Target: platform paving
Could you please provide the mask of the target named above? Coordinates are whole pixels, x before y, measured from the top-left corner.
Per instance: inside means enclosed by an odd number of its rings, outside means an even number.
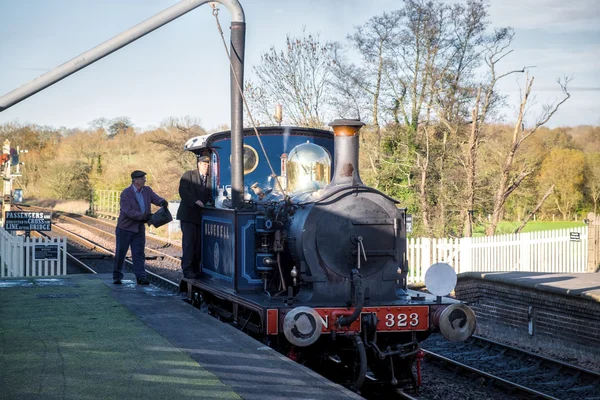
[[[58,279],[14,279],[0,280],[0,399],[9,399],[274,399],[360,399],[357,395],[292,361],[228,325],[220,322],[181,300],[180,295],[149,287],[138,286],[126,279],[122,286],[113,285],[109,274],[99,275],[76,275]]]
[[[459,274],[459,277],[482,279],[531,288],[543,291],[575,297],[596,302],[600,302],[600,273],[566,273],[562,274],[556,273],[520,272],[468,272]]]

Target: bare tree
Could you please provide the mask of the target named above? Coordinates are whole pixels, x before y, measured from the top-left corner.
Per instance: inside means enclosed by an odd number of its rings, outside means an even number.
[[[196,165],[194,157],[185,155],[184,148],[185,143],[190,139],[194,137],[206,134],[206,131],[202,128],[200,119],[188,116],[176,118],[172,117],[162,121],[160,129],[155,131],[150,138],[150,142],[155,144],[167,152],[169,156],[180,168],[183,171],[195,168]]]
[[[399,11],[394,11],[370,18],[364,25],[356,27],[354,33],[347,36],[351,46],[357,50],[361,56],[361,64],[357,65],[348,61],[341,52],[339,46],[334,53],[332,86],[339,95],[334,97],[332,101],[336,107],[339,114],[344,116],[351,112],[358,118],[371,123],[373,129],[368,132],[374,136],[375,140],[363,140],[363,153],[367,155],[372,172],[375,179],[374,185],[379,186],[379,173],[382,154],[381,149],[381,143],[382,137],[380,121],[380,104],[385,90],[384,72],[387,62],[386,51],[398,29],[403,13]]]
[[[434,78],[436,59],[444,44],[443,39],[447,7],[439,2],[427,2],[423,0],[404,0],[404,6],[402,10],[404,17],[403,24],[388,46],[390,60],[386,75],[392,91],[393,103],[392,112],[395,120],[398,124],[402,122],[416,133],[424,105],[428,100],[428,90],[431,82]]]
[[[322,127],[327,117],[327,106],[329,102],[327,89],[331,74],[331,68],[335,44],[330,42],[321,42],[318,35],[308,34],[304,32],[302,37],[297,38],[287,35],[285,50],[280,51],[272,46],[268,52],[261,54],[261,63],[253,69],[255,76],[255,80],[248,83],[246,87],[246,95],[252,111],[259,115],[257,119],[271,123],[275,122],[273,114],[276,104],[282,104],[284,109],[284,119],[295,125],[314,127]]]
[[[350,82],[359,89],[363,96],[366,96],[371,107],[370,117],[372,125],[378,130],[380,126],[379,110],[384,81],[384,71],[387,63],[386,56],[394,38],[398,31],[399,25],[404,14],[402,11],[393,11],[389,13],[384,12],[381,16],[374,16],[363,25],[355,28],[355,32],[347,37],[351,45],[359,51],[363,62],[361,67],[350,65],[336,60],[334,72],[336,76],[338,85],[342,86],[344,82]]]
[[[486,46],[485,62],[489,68],[489,81],[477,90],[477,94],[471,116],[471,128],[463,158],[461,162],[466,172],[465,185],[465,202],[461,209],[464,220],[463,233],[464,237],[471,237],[473,233],[473,211],[475,207],[476,173],[477,157],[479,150],[483,128],[488,122],[488,116],[497,97],[495,90],[498,81],[510,75],[525,71],[523,70],[513,70],[497,76],[496,65],[513,50],[508,50],[515,33],[509,28],[503,28],[495,31]],[[441,118],[450,130],[453,126],[447,118]],[[486,91],[482,99],[482,90]]]
[[[512,140],[506,153],[500,176],[496,193],[494,200],[494,205],[491,222],[486,230],[486,235],[493,235],[500,220],[504,206],[509,196],[518,188],[522,181],[535,171],[528,165],[515,172],[514,167],[515,155],[525,141],[538,131],[538,129],[544,125],[549,121],[563,103],[564,104],[570,97],[567,86],[571,79],[570,77],[565,77],[557,81],[563,93],[563,98],[553,104],[545,105],[543,112],[537,119],[533,127],[529,129],[524,129],[523,121],[530,96],[534,79],[527,74],[525,81],[525,88],[521,96],[521,100],[517,120],[515,124],[512,136]]]

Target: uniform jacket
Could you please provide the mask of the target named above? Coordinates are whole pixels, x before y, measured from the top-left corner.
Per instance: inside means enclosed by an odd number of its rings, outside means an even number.
[[[127,231],[135,232],[139,232],[140,228],[144,229],[144,214],[150,214],[151,207],[151,203],[158,206],[165,200],[156,194],[151,187],[147,186],[143,187],[142,194],[146,210],[141,210],[140,206],[136,198],[135,192],[136,188],[132,185],[122,191],[120,198],[120,212],[117,224],[117,227]]]
[[[181,201],[177,214],[177,220],[198,224],[201,224],[202,220],[201,213],[200,214],[201,207],[194,203],[199,200],[205,204],[211,199],[210,177],[207,177],[207,186],[203,185],[200,178],[200,174],[198,170],[191,170],[184,173],[180,181],[179,190]]]

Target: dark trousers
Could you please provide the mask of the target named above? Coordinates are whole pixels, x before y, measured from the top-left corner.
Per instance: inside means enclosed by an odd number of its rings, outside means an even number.
[[[201,247],[201,224],[196,224],[184,221],[181,221],[182,241],[182,269],[184,273],[199,273],[200,269],[201,254],[202,250]]]
[[[145,254],[144,250],[145,246],[145,228],[142,223],[138,233],[121,229],[117,227],[116,230],[116,243],[115,260],[113,272],[113,280],[121,280],[123,277],[123,266],[128,249],[131,247],[131,251],[133,264],[133,271],[137,279],[146,278],[146,272],[144,267],[145,263]]]

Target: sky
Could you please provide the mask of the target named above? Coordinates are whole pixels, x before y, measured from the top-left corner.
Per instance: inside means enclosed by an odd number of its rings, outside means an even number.
[[[0,113],[0,123],[15,122],[71,128],[87,128],[89,122],[101,117],[109,119],[127,115],[140,130],[158,126],[165,118],[189,116],[200,119],[204,129],[213,130],[230,123],[229,72],[228,63],[210,6],[202,6],[37,94]],[[501,71],[531,66],[530,74],[535,76],[533,103],[525,123],[532,124],[544,105],[561,98],[555,79],[569,74],[574,78],[570,85],[572,96],[549,123],[549,127],[600,124],[600,7],[597,0],[490,0],[490,22],[495,27],[512,26],[515,30],[514,51],[502,61]],[[5,94],[178,2],[170,0],[0,0],[0,96]],[[323,40],[344,41],[347,34],[373,16],[399,8],[398,0],[240,0],[245,12],[247,26],[246,43],[246,78],[252,78],[252,67],[259,63],[261,54],[272,46],[282,48],[287,34],[301,35],[304,27],[308,33],[318,32]],[[498,88],[509,97],[508,105],[500,114],[508,121],[514,120],[523,77],[510,76]],[[222,6],[219,16],[228,42],[229,12]]]

